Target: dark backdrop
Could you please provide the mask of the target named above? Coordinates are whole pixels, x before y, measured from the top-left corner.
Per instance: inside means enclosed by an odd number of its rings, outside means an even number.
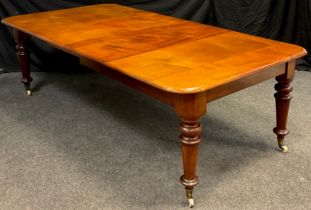
[[[87,5],[102,3],[115,3],[129,6],[173,16],[199,22],[218,26],[246,33],[288,42],[297,44],[304,47],[311,53],[311,0],[200,0],[99,0],[0,0],[0,18],[21,14]],[[46,71],[52,70],[53,71],[60,70],[64,63],[63,60],[73,69],[78,66],[77,61],[74,57],[52,48],[37,40],[31,41],[31,58],[32,64]],[[13,66],[17,64],[15,52],[14,42],[10,33],[10,29],[1,24],[0,29],[0,63],[5,66]],[[304,58],[304,65],[308,66],[311,62],[310,54]]]

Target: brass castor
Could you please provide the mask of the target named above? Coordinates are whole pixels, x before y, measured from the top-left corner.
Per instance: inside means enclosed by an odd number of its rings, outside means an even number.
[[[28,96],[31,96],[32,95],[32,91],[30,90],[28,90],[26,91]]]
[[[189,208],[193,208],[195,203],[194,204],[194,199],[192,195],[192,190],[186,190],[186,195],[188,200],[188,204]]]
[[[32,95],[32,92],[30,87],[30,83],[24,83],[24,85],[27,95],[30,96]]]
[[[288,152],[288,148],[284,143],[284,139],[279,139],[278,142],[279,150],[280,148],[281,152],[286,153]]]
[[[281,152],[286,153],[288,152],[288,147],[285,145],[279,145],[279,149],[280,147]]]

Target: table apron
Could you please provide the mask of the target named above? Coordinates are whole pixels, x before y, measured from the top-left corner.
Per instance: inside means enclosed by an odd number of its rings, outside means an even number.
[[[115,70],[114,70],[109,67],[95,61],[85,58],[80,58],[80,64],[85,66],[98,72],[114,80],[116,80],[132,88],[145,93],[146,94],[163,102],[172,106],[176,97],[183,94],[174,93],[165,91],[149,85]],[[206,91],[207,99],[207,103],[230,94],[254,85],[267,80],[286,73],[287,63],[279,64],[279,65],[262,70],[259,71],[239,79],[211,89]]]
[[[103,64],[84,58],[80,58],[80,64],[98,72],[103,75],[108,77],[114,80],[116,80],[134,89],[144,93],[152,97],[157,99],[162,102],[167,104],[173,106],[174,100],[174,99],[176,95],[175,93],[167,92],[142,82],[136,79],[108,67]]]
[[[259,83],[275,77],[286,73],[287,69],[287,63],[283,63],[285,64],[280,64],[276,66],[268,68],[264,70],[260,70],[259,72],[256,72],[245,77],[243,77],[239,79],[214,88],[209,90],[206,92],[207,96],[207,102],[210,102],[230,94],[241,90]]]

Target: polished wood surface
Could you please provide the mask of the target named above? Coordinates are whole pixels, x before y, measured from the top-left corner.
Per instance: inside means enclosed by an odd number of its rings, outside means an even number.
[[[274,66],[302,56],[306,53],[303,48],[296,46],[223,29],[191,22],[153,13],[112,4],[101,4],[99,5],[18,16],[5,19],[3,23],[47,42],[56,47],[80,57],[87,58],[109,66],[131,77],[162,90],[178,93],[194,93],[208,90],[257,72],[265,68]]]
[[[192,193],[199,180],[196,172],[198,153],[202,127],[200,122],[206,111],[207,103],[214,100],[274,77],[278,82],[275,89],[277,124],[273,131],[277,134],[279,147],[286,153],[288,149],[284,143],[284,138],[288,131],[286,125],[292,88],[290,84],[294,77],[296,59],[306,54],[304,49],[297,46],[209,26],[130,8],[111,4],[107,4],[11,17],[1,22],[13,27],[22,74],[23,81],[28,91],[31,80],[27,50],[27,41],[31,36],[36,37],[60,49],[79,57],[81,64],[97,71],[102,74],[147,94],[171,106],[179,117],[181,122],[179,127],[182,146],[183,167],[184,172],[180,179],[186,190],[189,206],[193,208],[194,202]]]

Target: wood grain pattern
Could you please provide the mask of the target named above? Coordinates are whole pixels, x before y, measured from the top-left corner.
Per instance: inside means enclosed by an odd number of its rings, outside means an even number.
[[[98,5],[11,17],[1,22],[43,40],[56,47],[82,58],[90,59],[111,67],[120,72],[147,84],[166,91],[177,93],[196,93],[208,90],[276,65],[284,63],[307,54],[303,48],[296,46],[214,27],[191,22],[171,17],[112,4],[101,4]]]

